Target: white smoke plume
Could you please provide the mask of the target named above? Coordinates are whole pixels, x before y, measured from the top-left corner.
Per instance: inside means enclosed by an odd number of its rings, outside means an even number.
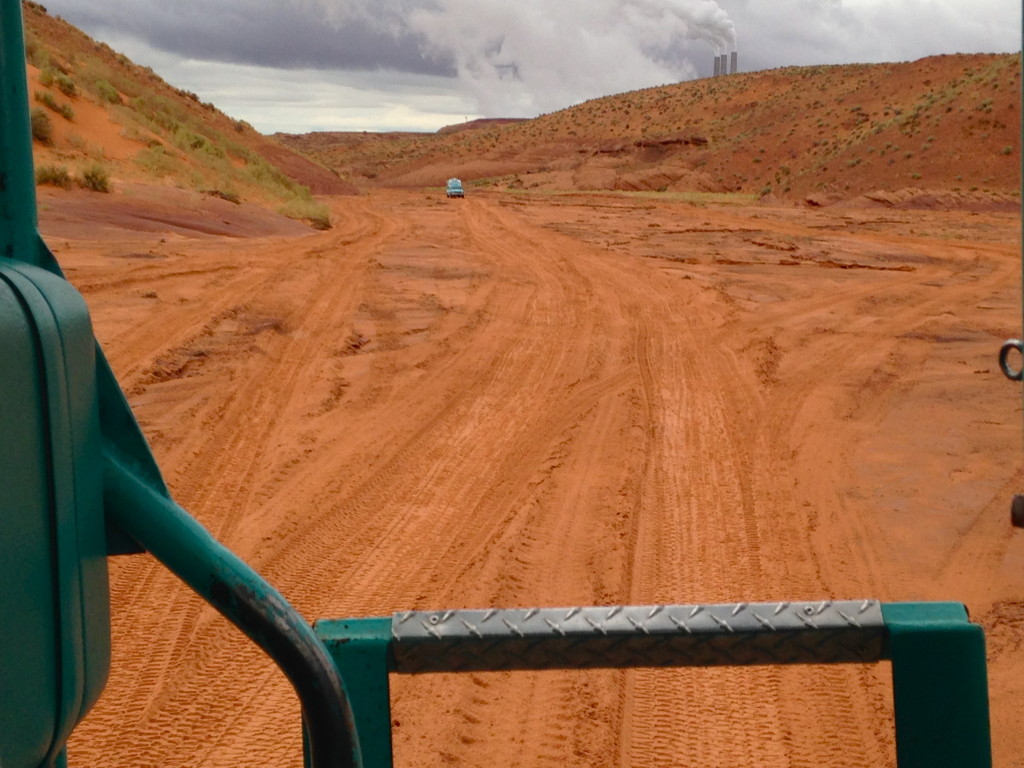
[[[426,57],[451,62],[460,83],[477,102],[480,114],[491,116],[527,116],[560,108],[597,96],[696,77],[692,56],[735,49],[735,27],[727,14],[715,0],[462,0],[394,0],[385,4],[368,0],[299,0],[323,7],[339,29],[349,22],[373,23],[378,30],[416,40]],[[692,41],[702,41],[710,47],[694,46]]]

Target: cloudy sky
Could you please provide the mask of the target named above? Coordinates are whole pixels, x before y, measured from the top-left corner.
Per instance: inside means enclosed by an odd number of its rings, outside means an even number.
[[[738,50],[741,71],[796,65],[910,60],[933,54],[963,52],[1008,52],[1020,50],[1021,4],[1015,0],[553,0],[177,0],[43,0],[50,13],[60,15],[141,64],[150,66],[175,86],[189,90],[264,132],[328,130],[430,130],[476,117],[534,116],[602,95],[710,75],[715,51]]]

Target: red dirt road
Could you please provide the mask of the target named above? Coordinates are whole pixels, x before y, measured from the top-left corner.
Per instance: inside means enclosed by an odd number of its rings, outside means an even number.
[[[1019,391],[999,375],[994,355],[1019,318],[1018,216],[1006,214],[744,207],[609,196],[475,196],[459,202],[421,193],[380,192],[334,202],[335,230],[299,238],[226,239],[133,233],[118,241],[49,240],[92,309],[97,332],[180,503],[276,585],[308,618],[383,615],[402,609],[840,598],[963,600],[988,631],[996,764],[1023,766],[1024,534],[1009,529],[1008,500],[1023,488]],[[792,668],[440,676],[393,680],[397,766],[881,766],[894,764],[887,668]],[[108,691],[71,742],[71,764],[114,766],[300,766],[299,709],[284,678],[243,638],[146,556],[114,561],[114,669]]]

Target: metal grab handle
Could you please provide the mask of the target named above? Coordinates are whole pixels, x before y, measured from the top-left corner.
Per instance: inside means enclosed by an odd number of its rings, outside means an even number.
[[[714,605],[621,606],[408,612],[386,617],[318,621],[316,627],[346,681],[350,683],[366,768],[393,768],[389,673],[406,674],[477,671],[778,664],[871,663],[891,660],[897,763],[902,768],[992,768],[985,644],[982,626],[971,623],[964,605],[952,603],[882,604],[874,600],[828,601],[817,602],[749,603]]]
[[[1011,367],[1008,359],[1011,352],[1015,350],[1024,357],[1024,342],[1018,339],[1010,339],[1003,344],[1000,350],[999,357],[999,365],[1004,375],[1009,379],[1013,381],[1020,381],[1024,380],[1024,367],[1020,370],[1016,370]]]
[[[274,661],[291,682],[301,702],[308,740],[311,768],[358,768],[362,765],[352,712],[341,678],[327,650],[313,630],[283,596],[215,538],[173,501],[157,492],[109,449],[104,450],[104,498],[106,510],[114,523],[240,629]]]

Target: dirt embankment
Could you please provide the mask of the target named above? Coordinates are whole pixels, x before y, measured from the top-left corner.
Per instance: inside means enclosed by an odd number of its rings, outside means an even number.
[[[473,123],[435,134],[319,134],[286,138],[360,186],[439,186],[451,174],[486,187],[567,190],[714,191],[800,201],[807,196],[846,200],[879,190],[923,189],[978,196],[1011,196],[1020,186],[1020,57],[1015,55],[950,55],[901,63],[787,68],[686,82],[600,98],[528,121],[502,125],[496,121]]]
[[[1022,765],[1024,539],[1007,527],[1007,502],[1022,486],[1018,392],[998,374],[994,352],[1017,324],[1018,220],[1013,215],[725,206],[582,195],[570,197],[472,196],[459,202],[420,193],[376,192],[334,201],[335,230],[303,237],[195,238],[180,232],[135,232],[111,241],[61,229],[49,242],[90,305],[101,340],[178,499],[218,536],[277,585],[308,617],[385,615],[397,609],[875,597],[885,600],[963,599],[988,632],[996,765]],[[623,766],[881,766],[894,764],[888,670],[836,667],[483,675],[395,679],[393,693],[397,764]],[[300,765],[299,711],[287,683],[244,639],[146,556],[112,562],[114,670],[107,692],[70,744],[73,765]]]
[[[358,194],[359,190],[353,183],[343,180],[334,173],[313,162],[306,156],[299,154],[268,138],[258,146],[257,150],[262,156],[292,179],[305,186],[315,195],[351,195]]]
[[[65,178],[81,178],[87,169],[99,169],[113,188],[139,183],[164,185],[216,193],[227,200],[261,203],[278,207],[304,196],[295,184],[308,186],[314,194],[355,194],[356,188],[308,158],[259,133],[246,122],[233,119],[192,93],[167,84],[152,69],[140,67],[102,42],[98,43],[36,2],[24,4],[29,90],[37,113],[32,152],[37,170],[46,168],[52,185],[56,171],[63,169]]]

